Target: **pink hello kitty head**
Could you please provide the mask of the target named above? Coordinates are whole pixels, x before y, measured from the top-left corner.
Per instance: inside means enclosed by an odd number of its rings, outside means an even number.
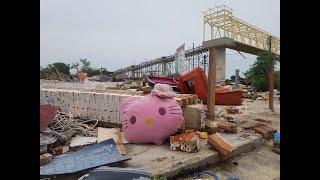
[[[179,104],[173,99],[169,97],[164,97],[162,94],[159,98],[157,90],[152,92],[152,93],[139,99],[136,99],[131,97],[124,99],[121,105],[123,118],[122,126],[124,133],[125,138],[131,143],[154,143],[158,145],[162,144],[169,136],[177,132],[177,131],[181,126],[183,119],[182,110]]]

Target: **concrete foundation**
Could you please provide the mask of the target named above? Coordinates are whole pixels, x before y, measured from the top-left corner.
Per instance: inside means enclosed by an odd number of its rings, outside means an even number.
[[[151,173],[153,177],[154,176],[159,176],[163,175],[169,178],[178,175],[182,172],[186,170],[190,170],[194,169],[211,164],[217,163],[219,161],[223,160],[224,158],[220,156],[218,152],[212,149],[207,144],[207,140],[201,140],[201,148],[199,152],[195,153],[189,153],[177,151],[172,151],[169,147],[169,143],[164,144],[160,146],[152,145],[137,145],[127,144],[126,146],[128,154],[125,156],[133,158],[131,160],[124,162],[121,166],[125,167],[140,168],[144,169]],[[241,134],[230,134],[218,133],[235,149],[229,157],[234,157],[242,153],[250,151],[261,146],[263,141],[261,135],[251,135],[245,138],[240,137]],[[156,158],[162,158],[162,161],[156,160]]]

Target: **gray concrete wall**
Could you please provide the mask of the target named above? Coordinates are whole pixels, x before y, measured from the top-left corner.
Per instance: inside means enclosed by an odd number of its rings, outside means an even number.
[[[125,98],[129,96],[139,98],[143,96],[133,96],[128,94],[106,93],[91,92],[82,90],[78,90],[58,89],[49,89],[41,88],[40,91],[40,104],[43,105],[47,104],[54,105],[59,107],[61,111],[65,112],[69,112],[73,115],[83,118],[97,119],[103,122],[117,124],[121,124],[121,117],[120,102]]]

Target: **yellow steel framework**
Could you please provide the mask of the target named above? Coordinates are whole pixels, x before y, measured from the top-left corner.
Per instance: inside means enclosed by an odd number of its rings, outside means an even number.
[[[204,11],[204,30],[203,34],[204,42],[206,39],[206,27],[207,23],[210,27],[211,33],[211,39],[214,39],[224,37],[228,37],[233,39],[236,41],[261,49],[265,50],[269,50],[269,37],[271,37],[271,51],[275,54],[280,55],[280,38],[277,37],[261,29],[249,24],[246,22],[236,17],[232,14],[233,10],[225,5],[221,5],[214,8],[208,8],[208,10]]]

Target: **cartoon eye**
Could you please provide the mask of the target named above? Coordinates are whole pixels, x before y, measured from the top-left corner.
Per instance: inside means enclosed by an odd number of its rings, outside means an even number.
[[[159,114],[161,115],[165,115],[166,111],[165,108],[161,107],[159,109]]]
[[[135,124],[136,120],[136,118],[137,117],[133,116],[130,118],[130,122],[131,124]]]

